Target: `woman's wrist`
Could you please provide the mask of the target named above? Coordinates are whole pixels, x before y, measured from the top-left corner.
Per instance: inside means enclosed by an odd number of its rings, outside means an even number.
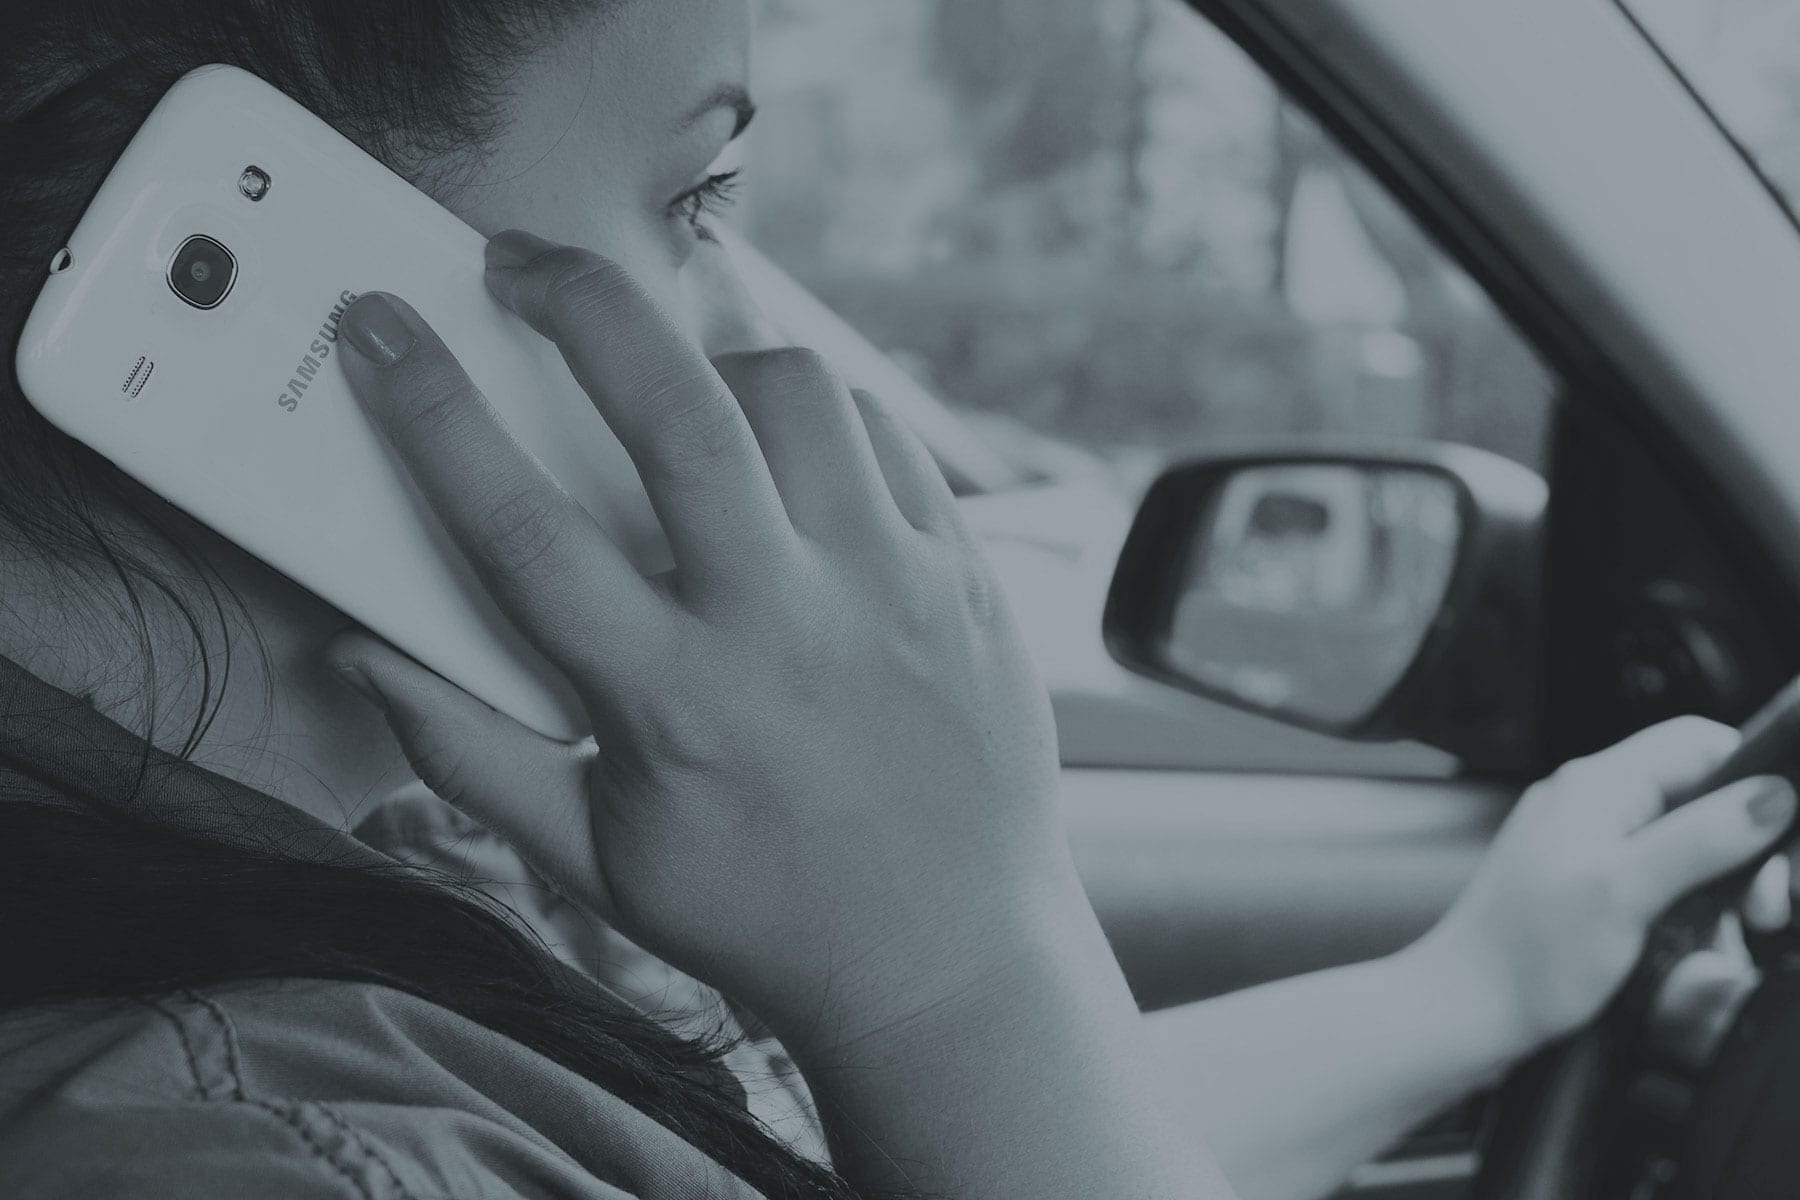
[[[1071,1004],[1124,1023],[1137,1020],[1137,1008],[1071,862],[1053,874],[1037,900],[984,914],[982,920],[947,937],[923,937],[905,953],[883,957],[880,967],[846,968],[831,994],[818,997],[799,1014],[774,1013],[765,1018],[804,1072],[934,1057],[968,1041],[979,1029],[1007,1021],[1026,1004]]]
[[[1447,919],[1411,944],[1382,962],[1393,974],[1395,995],[1413,997],[1423,1019],[1447,1032],[1446,1045],[1456,1046],[1466,1069],[1475,1077],[1496,1076],[1538,1049],[1547,1038],[1534,1028],[1521,1000],[1518,985],[1498,953]]]
[[[938,1002],[910,1005],[902,1018],[834,1042],[823,1038],[791,1050],[811,1090],[840,1172],[868,1191],[917,1191],[921,1180],[954,1180],[962,1190],[999,1198],[1129,1194],[1154,1197],[1229,1196],[1229,1186],[1167,1101],[1165,1080],[1153,1063],[1149,1032],[1085,895],[1078,886],[1056,904],[1062,913],[1043,912],[1014,930],[1003,951],[948,991],[937,981],[924,984]]]

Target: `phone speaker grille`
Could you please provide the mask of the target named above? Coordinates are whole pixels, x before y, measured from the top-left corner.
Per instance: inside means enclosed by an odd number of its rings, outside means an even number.
[[[155,369],[156,364],[146,356],[139,355],[122,382],[119,391],[129,399],[135,399],[143,392]]]

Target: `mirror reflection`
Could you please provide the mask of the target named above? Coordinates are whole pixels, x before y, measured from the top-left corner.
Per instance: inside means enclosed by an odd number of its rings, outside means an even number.
[[[1349,725],[1370,714],[1410,667],[1444,601],[1457,557],[1461,527],[1457,491],[1448,478],[1422,468],[1323,463],[1248,466],[1226,477],[1201,510],[1177,592],[1164,645],[1165,666],[1207,689],[1327,727]]]

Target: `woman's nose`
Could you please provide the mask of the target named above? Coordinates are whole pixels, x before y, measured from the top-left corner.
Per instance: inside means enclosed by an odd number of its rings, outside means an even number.
[[[698,247],[683,269],[680,283],[691,324],[708,356],[778,347],[792,342],[765,312],[750,293],[734,265],[727,247],[715,241],[704,241]]]

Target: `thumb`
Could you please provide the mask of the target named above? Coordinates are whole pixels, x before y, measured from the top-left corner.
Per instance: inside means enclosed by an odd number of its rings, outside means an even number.
[[[1647,918],[1658,915],[1687,892],[1746,863],[1759,852],[1765,851],[1789,828],[1797,808],[1794,788],[1780,776],[1759,776],[1734,783],[1674,810],[1630,836],[1625,842],[1625,867],[1631,879],[1630,892],[1645,904]]]
[[[574,900],[599,908],[605,890],[599,885],[595,842],[588,806],[588,774],[594,755],[591,743],[566,743],[546,738],[467,693],[375,637],[358,631],[336,635],[325,647],[325,661],[344,682],[380,709],[412,768],[430,790],[507,841],[539,873]]]
[[[1792,909],[1791,886],[1792,874],[1790,861],[1785,854],[1776,854],[1763,864],[1745,893],[1741,908],[1744,921],[1749,928],[1766,933],[1780,932],[1790,924]]]

